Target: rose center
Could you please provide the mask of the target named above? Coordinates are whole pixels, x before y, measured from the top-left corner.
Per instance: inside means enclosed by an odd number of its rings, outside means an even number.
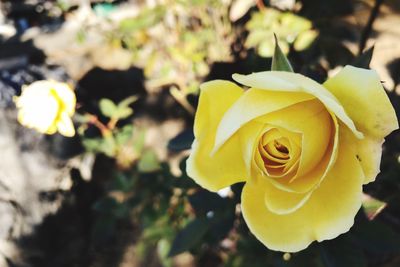
[[[294,133],[290,133],[283,129],[272,128],[265,132],[261,138],[258,145],[258,150],[261,160],[262,168],[266,173],[267,175],[272,176],[279,177],[284,175],[294,169],[298,164],[299,154],[300,149],[298,145],[300,143],[300,139],[299,135]]]
[[[289,151],[287,147],[284,145],[275,140],[274,145],[276,149],[280,152],[284,154],[288,154]]]

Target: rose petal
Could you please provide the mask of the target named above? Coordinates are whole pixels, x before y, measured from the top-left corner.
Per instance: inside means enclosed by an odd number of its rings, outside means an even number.
[[[265,245],[270,249],[288,252],[296,252],[306,248],[309,244],[315,240],[321,241],[334,238],[350,229],[354,222],[354,218],[361,205],[362,184],[364,177],[360,164],[356,157],[356,153],[355,144],[351,142],[352,140],[346,137],[345,131],[345,127],[341,126],[339,154],[338,158],[334,166],[321,184],[319,188],[315,190],[311,196],[302,207],[292,213],[281,215],[271,212],[266,206],[261,204],[265,202],[266,188],[254,183],[246,183],[242,193],[242,209],[243,215],[252,233]]]
[[[289,72],[271,71],[261,72],[246,75],[234,74],[233,79],[238,82],[249,87],[271,91],[280,92],[284,91],[301,92],[312,95],[317,98],[347,126],[358,138],[362,138],[363,134],[357,130],[352,120],[346,113],[340,102],[336,99],[334,95],[321,85],[309,78],[299,74]],[[278,87],[277,79],[285,83],[289,83],[293,84],[293,87],[285,86],[287,87]],[[270,79],[274,81],[273,83],[269,83]]]
[[[364,184],[374,181],[376,177],[380,171],[380,167],[382,152],[382,145],[384,141],[382,138],[381,140],[368,136],[361,140],[354,140],[357,144],[357,157],[362,167],[364,172],[365,178]]]
[[[16,100],[16,104],[19,109],[18,118],[19,123],[29,128],[33,128],[42,133],[46,133],[52,126],[56,117],[58,112],[59,104],[57,100],[52,96],[48,88],[37,88],[33,89],[30,87],[26,87],[23,91],[22,95]]]
[[[63,83],[55,82],[51,82],[52,84],[51,86],[56,93],[60,101],[61,101],[63,105],[63,109],[67,111],[69,116],[73,115],[75,111],[76,99],[75,95],[73,91],[67,84]]]
[[[213,153],[219,149],[231,136],[245,124],[255,118],[262,115],[279,110],[294,104],[315,98],[309,94],[294,92],[276,92],[253,89],[249,89],[225,113],[218,127],[215,142],[215,146],[213,150]]]
[[[216,191],[237,182],[244,181],[247,176],[245,165],[242,156],[242,152],[238,135],[232,136],[223,146],[219,151],[211,156],[210,153],[214,145],[215,135],[217,127],[222,117],[235,101],[243,94],[243,90],[238,86],[232,82],[220,80],[216,80],[202,84],[199,103],[195,119],[194,128],[195,140],[192,146],[192,151],[190,156],[187,161],[187,173],[192,178],[200,185],[205,188],[212,191]]]
[[[269,130],[271,128],[262,123],[255,121],[251,121],[241,128],[238,132],[240,142],[241,146],[243,160],[245,163],[247,173],[249,178],[253,177],[252,168],[254,157],[254,153],[259,140],[264,132]]]
[[[351,66],[346,66],[336,75],[325,82],[324,85],[340,102],[345,109],[347,114],[351,117],[357,127],[367,135],[370,135],[380,140],[399,127],[395,112],[384,89],[376,72],[372,70],[362,69]]]
[[[75,135],[75,131],[74,126],[71,119],[66,111],[62,111],[57,121],[57,128],[60,134],[61,134],[67,137],[71,137]]]
[[[276,112],[268,114],[257,119],[258,121],[281,127],[290,131],[302,134],[302,147],[300,163],[297,177],[301,177],[311,171],[321,160],[325,154],[331,139],[334,128],[332,124],[332,118],[322,103],[318,100],[311,100],[302,102]]]
[[[279,189],[274,185],[270,183],[263,183],[265,190],[265,194],[264,198],[266,207],[272,212],[278,214],[286,214],[291,213],[302,207],[312,194],[312,190],[306,193],[293,193],[285,191]]]

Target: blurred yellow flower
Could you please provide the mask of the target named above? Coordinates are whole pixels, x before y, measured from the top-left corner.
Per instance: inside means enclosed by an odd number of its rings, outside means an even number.
[[[49,134],[53,134],[58,131],[61,134],[68,137],[74,136],[75,130],[71,118],[75,111],[76,98],[73,90],[65,83],[58,82],[54,81],[44,80],[42,81],[37,81],[29,85],[22,88],[21,96],[15,98],[15,102],[18,109],[18,119],[19,123],[28,128],[32,128],[42,133]]]
[[[204,83],[201,87],[200,99],[194,125],[195,140],[187,164],[187,173],[199,184],[213,192],[235,183],[245,181],[241,205],[244,218],[253,234],[271,250],[294,252],[302,250],[315,240],[320,241],[334,238],[350,229],[354,222],[354,218],[361,205],[363,184],[373,181],[378,173],[384,138],[399,126],[395,112],[380,82],[378,75],[374,71],[347,66],[322,85],[302,75],[288,72],[272,71],[255,73],[248,75],[233,75],[234,80],[250,88],[246,90],[229,81],[217,80]]]

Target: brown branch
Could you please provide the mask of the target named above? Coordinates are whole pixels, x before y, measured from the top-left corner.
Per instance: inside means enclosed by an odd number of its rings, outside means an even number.
[[[256,0],[256,4],[258,9],[261,11],[265,10],[266,8],[264,3],[263,0]]]
[[[97,116],[93,115],[89,115],[90,117],[89,123],[93,124],[95,126],[100,130],[103,137],[107,135],[111,132],[110,129],[99,120],[98,120]]]
[[[378,17],[379,13],[380,6],[383,4],[384,0],[375,0],[375,3],[372,9],[366,25],[361,34],[358,54],[360,55],[362,54],[364,49],[365,49],[366,43],[370,36],[372,32],[373,28],[373,24],[377,17]]]

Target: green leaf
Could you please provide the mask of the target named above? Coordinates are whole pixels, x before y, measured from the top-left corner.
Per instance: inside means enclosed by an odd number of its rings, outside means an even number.
[[[90,152],[97,152],[99,147],[100,147],[103,141],[101,138],[83,138],[82,143],[86,150]]]
[[[167,146],[169,150],[177,151],[181,151],[185,150],[190,149],[194,139],[194,134],[192,129],[188,129],[183,131],[169,141]]]
[[[153,172],[158,170],[161,168],[159,162],[159,161],[156,155],[153,151],[149,150],[144,152],[139,161],[138,166],[139,171],[144,173]]]
[[[133,147],[134,151],[138,154],[141,154],[144,148],[145,142],[145,130],[143,129],[136,129],[133,140]]]
[[[87,151],[95,153],[103,153],[109,157],[113,157],[115,154],[115,141],[113,137],[111,136],[107,136],[109,137],[101,138],[84,138],[82,141],[83,145]]]
[[[226,210],[228,205],[227,205],[229,201],[220,197],[217,193],[213,193],[209,191],[205,190],[200,190],[188,196],[188,198],[189,202],[196,213],[197,214],[205,214],[210,211],[214,211],[218,210],[222,211]]]
[[[278,43],[278,40],[275,34],[274,33],[275,41],[275,48],[274,55],[272,59],[272,63],[271,68],[272,71],[280,71],[293,72],[293,69],[290,63],[282,51]]]
[[[388,253],[393,252],[400,252],[400,234],[393,231],[391,228],[384,224],[375,221],[371,221],[355,226],[352,233],[356,242],[362,247],[370,251],[383,253],[384,252]]]
[[[105,136],[102,140],[102,142],[99,148],[97,149],[101,152],[102,152],[109,157],[114,157],[116,152],[116,145],[115,140],[113,136]]]
[[[114,115],[117,111],[117,107],[114,103],[114,102],[109,99],[106,99],[104,98],[100,100],[99,105],[101,113],[105,116],[110,118],[114,116]]]
[[[170,250],[168,256],[172,257],[179,254],[184,252],[194,247],[203,237],[206,233],[209,227],[209,222],[207,218],[197,218],[189,223],[178,233],[173,242]]]
[[[112,212],[118,205],[118,202],[113,198],[107,196],[103,198],[102,198],[94,203],[92,207],[92,209],[99,212],[108,213]]]
[[[132,114],[133,114],[133,110],[128,106],[130,105],[136,101],[137,101],[138,97],[136,96],[130,96],[122,101],[116,106],[113,114],[112,117],[118,119],[124,119],[128,117]],[[110,105],[110,103],[106,104],[109,105]]]
[[[133,110],[131,108],[127,107],[118,107],[118,108],[113,117],[117,118],[118,119],[124,119],[128,117],[132,114],[133,114]]]
[[[363,53],[355,58],[351,65],[355,66],[356,67],[368,69],[373,55],[374,47],[373,45],[372,47],[371,47],[363,52]]]
[[[363,200],[362,205],[366,214],[366,215],[369,220],[373,220],[376,216],[386,208],[387,204],[387,203],[374,198],[371,196],[367,194],[364,194],[363,196]]]
[[[130,96],[123,100],[118,104],[118,108],[125,108],[129,106],[131,104],[137,101],[138,99],[138,97],[136,96]]]
[[[124,192],[128,192],[131,191],[134,185],[134,181],[131,176],[129,179],[125,174],[120,173],[118,174],[117,174],[113,182],[113,189]]]
[[[119,145],[123,145],[132,139],[133,133],[134,128],[133,125],[126,125],[116,133],[115,136],[116,143]]]
[[[157,242],[157,251],[163,266],[167,267],[171,267],[175,265],[173,265],[173,260],[167,256],[170,249],[171,245],[169,241],[165,238],[164,238]]]
[[[75,113],[74,116],[74,121],[75,121],[81,124],[85,124],[90,122],[91,120],[91,116],[88,114],[82,114],[84,115],[77,113]]]
[[[133,18],[130,18],[124,19],[120,22],[119,29],[124,32],[128,33],[137,31],[150,28],[157,24],[158,23],[163,19],[166,9],[164,6],[159,5],[154,8],[148,8],[139,13],[139,15]]]
[[[365,256],[360,248],[353,243],[351,239],[348,235],[343,235],[333,240],[323,242],[320,246],[320,251],[321,257],[323,262],[326,267],[367,267]]]

